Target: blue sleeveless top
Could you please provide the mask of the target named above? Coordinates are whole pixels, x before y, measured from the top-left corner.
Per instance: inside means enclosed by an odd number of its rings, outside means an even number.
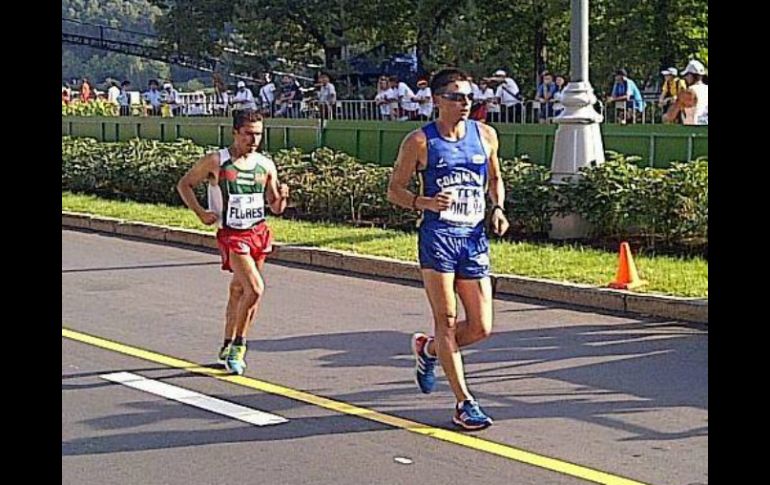
[[[465,120],[465,136],[457,141],[447,140],[440,135],[434,121],[422,127],[427,139],[427,168],[417,171],[420,185],[420,195],[432,197],[441,192],[451,192],[454,197],[454,201],[449,209],[439,212],[424,210],[418,223],[419,227],[454,236],[465,236],[483,230],[488,179],[487,162],[487,155],[483,145],[480,130],[475,120]]]

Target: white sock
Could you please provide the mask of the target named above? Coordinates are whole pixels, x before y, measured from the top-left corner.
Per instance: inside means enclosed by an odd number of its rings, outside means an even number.
[[[464,402],[466,401],[465,400],[457,402],[456,407],[459,410]],[[468,401],[475,401],[475,398],[471,396],[472,397],[469,397]]]

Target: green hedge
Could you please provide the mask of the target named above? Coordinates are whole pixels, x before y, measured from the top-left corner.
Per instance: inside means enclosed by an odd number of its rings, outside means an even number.
[[[560,187],[560,212],[577,212],[593,225],[596,236],[619,238],[645,238],[647,247],[654,247],[658,241],[668,246],[675,243],[703,243],[707,239],[708,217],[708,162],[704,157],[688,163],[673,163],[670,168],[664,169],[637,166],[635,157],[625,157],[616,153],[608,152],[606,162],[600,165],[583,168],[577,183]]]
[[[105,100],[100,99],[87,102],[73,101],[69,103],[62,102],[62,116],[96,116],[100,117],[113,116],[117,116],[119,112],[118,106]]]
[[[547,234],[552,215],[577,212],[593,224],[595,238],[639,238],[653,246],[658,242],[669,244],[706,240],[708,221],[708,164],[705,159],[675,164],[669,169],[639,168],[634,158],[608,152],[607,163],[582,169],[582,175],[576,183],[556,186],[548,183],[550,172],[547,168],[519,159],[500,160],[506,191],[508,216],[512,224],[511,237]],[[136,139],[125,142],[101,143],[93,139],[62,137],[62,189],[107,197],[174,205],[182,204],[174,186],[196,159],[215,147],[200,147],[185,139],[170,143]],[[296,149],[278,151],[272,154],[282,178],[292,189],[292,210],[296,217],[372,224],[401,228],[413,226],[416,213],[395,208],[386,200],[387,184],[392,168],[362,162],[344,153],[321,147],[308,154]],[[197,193],[201,199],[206,191],[201,186]]]

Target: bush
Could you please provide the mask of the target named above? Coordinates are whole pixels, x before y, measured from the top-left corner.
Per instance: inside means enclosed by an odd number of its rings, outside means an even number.
[[[661,169],[637,166],[634,157],[625,158],[617,153],[608,152],[607,161],[603,164],[583,168],[576,184],[560,187],[562,201],[561,210],[579,213],[594,226],[594,235],[598,237],[617,238],[644,238],[653,248],[658,240],[666,244],[691,240],[703,240],[707,239],[708,217],[708,161],[703,157],[689,163],[674,163],[669,169]]]
[[[702,158],[690,163],[675,163],[669,170],[637,167],[635,158],[609,152],[605,164],[583,168],[577,183],[557,186],[549,183],[550,172],[547,168],[517,159],[501,161],[501,170],[506,190],[506,211],[512,227],[508,237],[541,236],[548,232],[553,214],[576,212],[593,224],[595,238],[643,238],[647,245],[706,241],[708,224],[708,161]],[[321,147],[308,155],[297,149],[279,151],[272,154],[278,168],[281,180],[290,186],[292,212],[299,218],[367,224],[404,228],[413,227],[417,213],[397,208],[387,201],[387,186],[392,168],[362,162],[344,153]],[[93,139],[62,137],[62,190],[91,193],[105,197],[174,205],[182,204],[174,185],[196,160],[213,147],[199,147],[187,139],[171,143],[137,139],[126,142],[100,143]],[[206,189],[200,186],[195,193],[203,203]]]
[[[500,166],[506,193],[506,215],[511,223],[512,235],[546,235],[550,229],[550,220],[552,215],[556,214],[558,209],[556,187],[548,182],[550,178],[550,171],[545,167],[516,159],[511,160],[500,160]]]
[[[62,116],[118,116],[119,112],[118,106],[105,100],[100,99],[94,100],[85,103],[78,100],[73,101],[68,104],[62,101]]]
[[[90,193],[108,198],[128,199],[139,202],[160,203],[178,205],[182,203],[176,191],[176,183],[195,161],[207,151],[204,147],[197,146],[188,140],[182,140],[171,143],[163,143],[153,140],[134,139],[126,142],[100,143],[93,139],[62,137],[62,189]],[[205,193],[205,188],[199,188],[197,194],[202,201]]]

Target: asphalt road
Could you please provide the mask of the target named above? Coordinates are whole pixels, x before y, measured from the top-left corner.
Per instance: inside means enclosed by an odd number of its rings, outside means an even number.
[[[464,352],[469,386],[483,407],[495,420],[495,426],[477,433],[461,432],[451,422],[453,397],[441,372],[437,391],[426,397],[415,388],[409,341],[414,330],[429,330],[429,308],[422,288],[389,280],[368,279],[277,264],[266,265],[267,292],[249,339],[248,368],[245,378],[233,379],[216,370],[215,361],[221,338],[228,275],[220,271],[218,254],[85,232],[62,230],[62,484],[194,484],[235,483],[394,484],[408,483],[541,484],[583,484],[591,472],[598,483],[704,484],[708,482],[708,334],[705,327],[668,321],[634,319],[531,301],[495,300],[495,327],[490,339]],[[104,374],[128,372],[288,419],[285,423],[259,426],[103,379]],[[86,342],[88,335],[106,339]]]

